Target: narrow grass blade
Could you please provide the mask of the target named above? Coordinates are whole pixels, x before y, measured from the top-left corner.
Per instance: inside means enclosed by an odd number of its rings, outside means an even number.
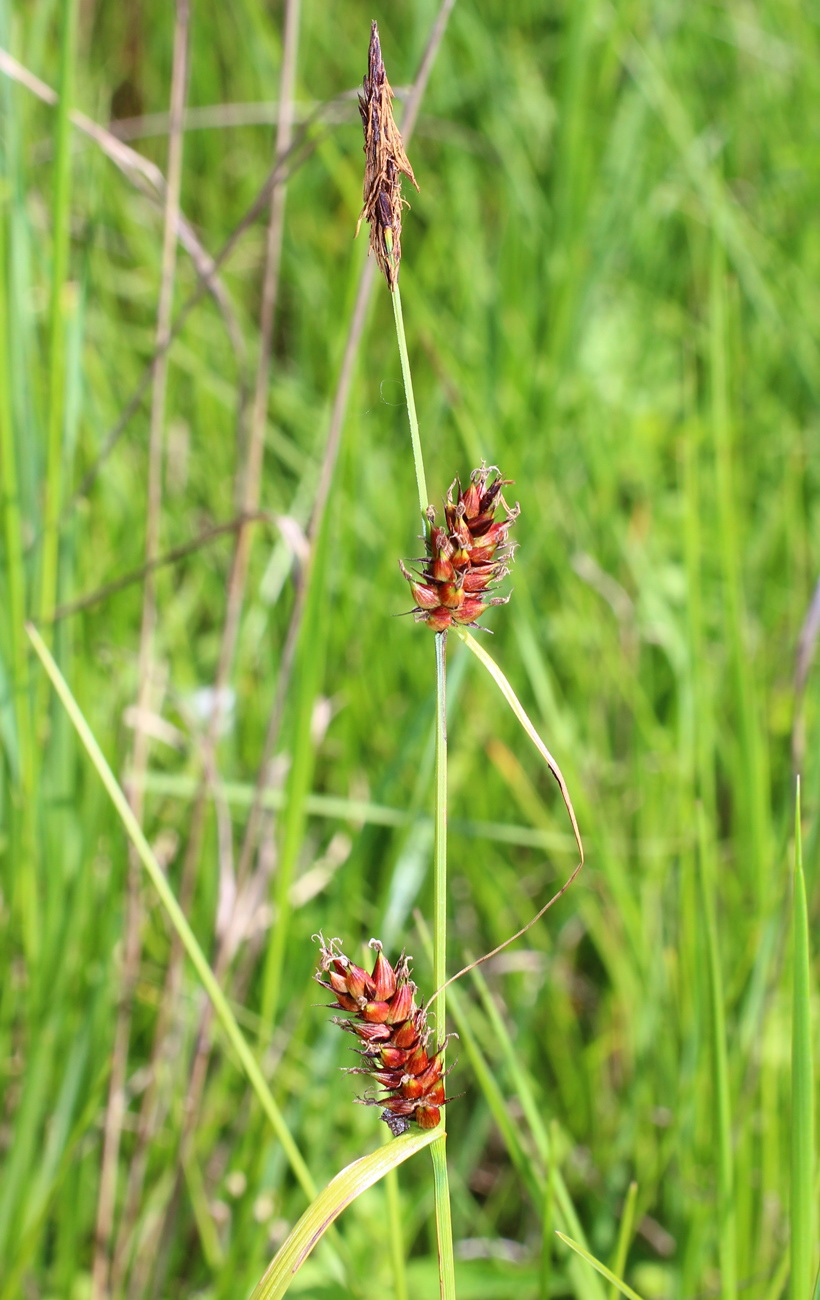
[[[293,1171],[306,1195],[311,1198],[316,1194],[313,1180],[259,1067],[239,1027],[227,1000],[155,856],[87,722],[42,638],[33,625],[27,624],[28,635],[78,735],[113,803],[126,831],[156,890],[169,918],[189,957],[252,1087],[281,1144]]]
[[[722,247],[716,234],[712,243],[709,302],[709,356],[711,399],[710,423],[713,442],[718,513],[717,524],[727,642],[730,649],[736,714],[739,732],[738,767],[735,784],[740,820],[739,833],[747,839],[748,868],[761,908],[766,899],[768,850],[769,840],[766,758],[760,732],[757,687],[745,634],[746,612],[741,559],[743,541],[736,498],[738,477],[742,472],[734,447],[730,395],[730,305],[726,283],[726,270]]]
[[[542,1235],[539,1280],[538,1300],[548,1300],[552,1293],[554,1224],[555,1220],[555,1182],[548,1170],[541,1217]]]
[[[570,1248],[606,1279],[622,1294],[632,1300],[641,1300],[640,1296],[635,1291],[619,1278],[608,1268],[589,1252],[572,1239],[559,1231],[555,1234]]]
[[[77,0],[63,0],[62,15],[59,97],[56,111],[55,176],[53,211],[54,233],[49,321],[49,384],[48,429],[40,599],[41,617],[48,618],[55,606],[58,587],[59,533],[58,522],[62,506],[63,482],[65,398],[65,337],[70,228],[71,172],[71,127],[70,114],[73,91],[79,5]]]
[[[404,1219],[397,1173],[395,1167],[386,1173],[385,1182],[392,1276],[393,1300],[409,1300],[404,1235]],[[389,1133],[385,1133],[385,1145],[389,1145],[393,1140]]]
[[[436,1129],[404,1135],[343,1169],[317,1196],[290,1233],[252,1294],[251,1300],[275,1300],[284,1295],[293,1279],[320,1239],[341,1212],[355,1199],[393,1169],[441,1137],[441,1132]]]
[[[734,1157],[732,1138],[732,1118],[726,1028],[726,1013],[717,918],[712,855],[707,841],[703,810],[698,809],[699,867],[709,999],[711,1007],[711,1025],[714,1101],[714,1123],[718,1168],[718,1243],[721,1279],[721,1296],[726,1300],[734,1300],[737,1294],[737,1236]]]
[[[584,850],[576,817],[567,786],[559,766],[539,735],[505,675],[492,658],[470,634],[466,628],[456,627],[455,631],[464,644],[469,648],[493,679],[522,727],[547,765],[558,785],[571,823],[580,858],[580,866],[584,861]]]
[[[790,1210],[791,1262],[790,1295],[793,1300],[801,1300],[810,1293],[813,1270],[813,1233],[816,1210],[813,1194],[814,1144],[813,1070],[811,1028],[810,951],[805,880],[803,871],[800,814],[800,788],[798,780],[795,811],[795,851],[793,905],[793,932],[794,946],[793,969],[791,1166],[791,1199]]]
[[[629,1186],[621,1218],[613,1263],[613,1272],[616,1277],[621,1275],[625,1269],[627,1257],[634,1230],[638,1184],[633,1180]],[[612,1300],[615,1300],[615,1287],[612,1293]]]
[[[13,700],[14,723],[0,740],[0,747],[5,745],[14,796],[9,819],[12,837],[10,860],[19,864],[11,883],[11,905],[19,924],[26,959],[34,965],[38,960],[41,937],[41,919],[37,880],[38,844],[36,831],[37,811],[37,750],[29,690],[28,657],[24,627],[28,599],[24,544],[26,525],[22,503],[25,447],[31,452],[31,438],[18,440],[15,415],[24,409],[25,376],[12,359],[12,339],[21,335],[20,300],[12,271],[15,255],[13,204],[19,202],[16,185],[12,184],[12,157],[17,154],[16,136],[18,120],[8,85],[0,89],[0,119],[4,120],[0,146],[0,360],[0,533],[5,554],[0,561],[0,572],[5,584],[4,618],[8,649],[7,668]],[[0,11],[0,36],[6,33],[5,14]]]

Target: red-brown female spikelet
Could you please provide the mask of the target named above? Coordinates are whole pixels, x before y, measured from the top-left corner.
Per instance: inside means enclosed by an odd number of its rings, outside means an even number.
[[[508,531],[519,515],[519,506],[508,507],[501,490],[512,481],[501,479],[500,471],[482,466],[471,473],[468,487],[463,491],[457,478],[450,487],[445,505],[445,527],[435,526],[435,512],[431,506],[427,514],[430,521],[426,561],[419,575],[410,572],[399,562],[416,601],[415,618],[438,633],[454,624],[473,625],[490,605],[505,604],[509,597],[490,597],[490,592],[507,573],[514,549],[508,542]],[[496,508],[503,508],[504,516],[496,520]]]
[[[371,938],[369,946],[377,953],[372,974],[355,964],[342,952],[340,939],[325,940],[321,934],[316,936],[321,946],[321,970],[316,973],[316,981],[336,998],[331,1007],[345,1012],[348,1018],[334,1017],[334,1023],[359,1038],[364,1065],[347,1072],[368,1075],[383,1089],[382,1095],[358,1098],[361,1104],[383,1106],[382,1117],[396,1137],[407,1130],[411,1121],[426,1129],[437,1127],[441,1117],[441,1108],[445,1103],[442,1057],[444,1042],[430,1055],[426,1049],[430,1036],[425,1009],[415,1002],[416,986],[410,977],[408,958],[403,954],[394,968],[383,955],[381,942]]]

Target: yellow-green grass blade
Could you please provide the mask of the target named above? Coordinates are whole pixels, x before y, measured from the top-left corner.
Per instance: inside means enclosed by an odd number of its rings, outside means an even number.
[[[617,1241],[612,1266],[612,1271],[616,1277],[621,1276],[625,1269],[627,1257],[635,1226],[636,1207],[638,1184],[633,1180],[629,1185],[620,1221]],[[613,1283],[612,1300],[615,1300],[616,1288]]]
[[[711,1041],[714,1078],[714,1127],[717,1157],[719,1229],[718,1233],[721,1279],[721,1296],[729,1300],[737,1295],[736,1183],[732,1137],[732,1115],[726,1030],[726,1011],[715,893],[713,850],[707,839],[703,810],[698,811],[700,880],[708,988],[711,1011]]]
[[[402,1163],[441,1137],[441,1131],[437,1129],[406,1134],[349,1165],[333,1178],[308,1207],[279,1250],[252,1294],[251,1300],[275,1300],[284,1295],[293,1279],[320,1239],[337,1217],[352,1201]]]
[[[583,1247],[572,1239],[559,1231],[556,1234],[566,1245],[583,1259],[615,1287],[620,1293],[632,1300],[641,1300],[640,1296],[622,1280],[615,1275],[610,1269]]]
[[[94,766],[153,885],[167,914],[187,953],[205,991],[211,1000],[220,1023],[240,1062],[248,1080],[280,1142],[296,1177],[308,1197],[315,1195],[313,1180],[265,1080],[261,1070],[243,1035],[227,1000],[154,854],[88,724],[59,669],[38,631],[29,623],[28,634],[49,678]]]

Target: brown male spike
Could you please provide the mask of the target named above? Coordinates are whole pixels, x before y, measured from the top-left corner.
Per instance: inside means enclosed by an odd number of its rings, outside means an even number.
[[[392,292],[397,287],[401,252],[402,207],[408,206],[401,193],[401,174],[406,176],[419,189],[393,116],[392,105],[393,93],[386,76],[381,50],[377,23],[372,21],[367,71],[358,100],[364,130],[366,163],[363,192],[364,204],[357,226],[357,233],[364,218],[370,224],[370,246]]]
[[[345,1012],[349,1018],[334,1017],[334,1023],[359,1038],[364,1065],[350,1069],[349,1073],[369,1075],[383,1090],[381,1096],[358,1098],[361,1104],[383,1106],[382,1117],[395,1137],[408,1130],[411,1121],[426,1129],[437,1127],[441,1118],[441,1108],[446,1104],[442,1055],[446,1040],[431,1054],[426,1050],[430,1036],[425,1008],[415,1003],[416,986],[410,977],[410,961],[403,953],[394,968],[384,956],[381,941],[371,938],[369,946],[377,953],[373,970],[370,976],[343,953],[340,939],[326,940],[319,934],[321,970],[314,975],[319,984],[336,997],[331,1007]]]

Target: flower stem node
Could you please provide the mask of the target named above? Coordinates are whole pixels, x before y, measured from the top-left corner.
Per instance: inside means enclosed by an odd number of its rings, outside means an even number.
[[[347,1072],[368,1075],[383,1091],[378,1095],[359,1098],[361,1104],[383,1106],[382,1117],[396,1137],[407,1130],[411,1122],[426,1130],[437,1126],[441,1119],[441,1108],[445,1105],[443,1056],[446,1040],[431,1054],[427,1049],[431,1033],[428,1028],[426,1010],[415,1002],[416,986],[410,976],[410,961],[404,953],[394,967],[384,956],[381,941],[371,939],[370,946],[377,954],[371,975],[356,965],[343,953],[340,939],[325,940],[321,934],[314,936],[320,944],[320,968],[315,977],[318,983],[336,998],[330,1008],[346,1012],[345,1017],[334,1017],[334,1023],[359,1038],[364,1064]]]
[[[503,479],[496,468],[483,465],[472,472],[467,488],[463,491],[457,478],[451,484],[444,507],[444,527],[435,525],[435,508],[429,507],[427,514],[430,526],[427,542],[427,557],[417,562],[425,566],[417,573],[412,573],[400,562],[401,572],[409,583],[416,605],[413,611],[416,621],[425,622],[432,631],[442,632],[454,624],[474,625],[489,606],[508,603],[509,598],[489,595],[507,574],[515,548],[508,541],[509,529],[518,517],[520,506],[507,506],[501,490],[512,481]],[[503,517],[495,518],[498,507],[504,511]]]

